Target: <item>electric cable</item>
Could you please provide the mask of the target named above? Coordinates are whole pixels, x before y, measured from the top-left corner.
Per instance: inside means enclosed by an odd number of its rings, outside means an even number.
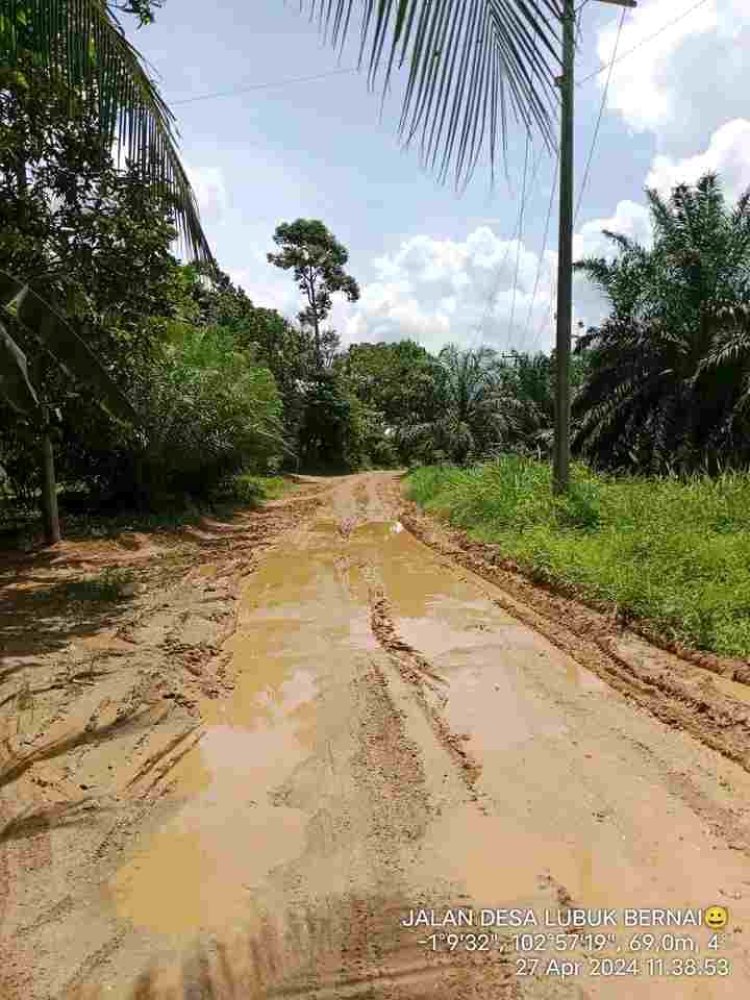
[[[519,273],[521,244],[523,236],[524,213],[526,202],[526,191],[528,164],[529,146],[529,134],[527,131],[525,149],[521,203],[519,217],[515,267],[511,310],[508,327],[508,342],[510,342],[514,317]]]
[[[706,4],[710,0],[698,0],[698,2],[674,19],[663,26],[651,35],[643,39],[635,46],[618,56],[618,58],[603,64],[595,71],[582,78],[577,82],[576,86],[581,86],[611,67],[617,62],[621,62],[629,56],[640,50],[643,46],[658,37],[671,27],[683,20],[700,7]]]
[[[182,105],[207,100],[233,96],[254,91],[282,87],[292,84],[315,81],[341,75],[358,72],[356,68],[344,68],[313,75],[251,85],[244,87],[233,88],[229,90],[196,95],[192,97],[170,101],[170,106]]]
[[[624,8],[621,13],[613,53],[613,59],[610,64],[607,79],[603,91],[593,136],[588,155],[574,214],[574,227],[577,222],[582,200],[588,183],[591,168],[610,85],[614,65],[621,36],[627,13],[627,8]]]

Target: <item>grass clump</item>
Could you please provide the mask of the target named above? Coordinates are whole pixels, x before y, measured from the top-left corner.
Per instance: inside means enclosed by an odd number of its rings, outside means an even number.
[[[553,496],[549,465],[530,459],[506,455],[496,461],[471,468],[430,467],[414,470],[407,479],[410,496],[427,510],[442,516],[477,540],[498,544],[505,556],[516,561],[535,578],[570,585],[584,598],[605,602],[656,626],[666,636],[719,654],[745,657],[750,655],[750,474],[728,473],[716,478],[697,476],[687,479],[601,476],[581,465],[573,466],[571,491],[564,499]]]
[[[132,569],[125,567],[107,567],[102,573],[94,577],[68,582],[65,586],[65,595],[68,600],[79,602],[112,602],[121,600],[126,597],[132,596],[135,586],[135,575]]]

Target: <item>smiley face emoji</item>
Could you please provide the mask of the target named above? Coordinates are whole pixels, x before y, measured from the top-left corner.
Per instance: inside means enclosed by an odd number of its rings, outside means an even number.
[[[704,921],[706,926],[713,931],[718,931],[723,929],[728,923],[729,914],[726,907],[719,905],[713,905],[705,909],[704,916]]]

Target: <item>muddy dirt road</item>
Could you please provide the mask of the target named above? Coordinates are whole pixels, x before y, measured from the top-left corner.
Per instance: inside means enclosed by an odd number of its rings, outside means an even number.
[[[632,689],[575,643],[533,626],[535,611],[414,537],[392,474],[367,474],[319,482],[321,495],[258,561],[241,583],[235,632],[227,641],[214,689],[192,691],[191,717],[161,725],[160,745],[135,754],[144,719],[137,712],[100,760],[111,781],[110,794],[80,800],[70,821],[8,819],[2,841],[5,902],[1,932],[12,967],[4,995],[32,1000],[72,996],[153,998],[370,997],[393,1000],[523,997],[741,997],[750,995],[750,780],[743,740],[750,734],[748,687],[683,663],[676,665],[625,636],[636,664]],[[623,926],[624,908],[677,911],[688,921],[713,903],[729,908],[729,922],[711,951],[707,926]],[[595,914],[613,910],[615,925],[583,928],[578,938],[565,926],[580,907]],[[450,920],[478,921],[481,909],[492,910],[500,925],[454,927]],[[508,909],[531,914],[524,928],[507,926]],[[52,759],[26,756],[25,779]],[[18,774],[5,767],[5,808]],[[456,940],[451,952],[445,933],[486,935]],[[522,930],[539,936],[513,941]]]

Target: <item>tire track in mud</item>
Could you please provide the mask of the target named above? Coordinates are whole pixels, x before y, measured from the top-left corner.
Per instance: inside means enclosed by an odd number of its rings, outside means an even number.
[[[304,907],[281,914],[278,919],[268,918],[255,933],[228,941],[212,940],[201,943],[177,966],[151,966],[139,975],[129,995],[132,1000],[266,1000],[274,997],[305,1000],[342,1000],[359,997],[381,1000],[428,1000],[471,997],[477,1000],[518,1000],[522,993],[502,952],[474,954],[467,952],[426,952],[416,945],[393,949],[383,935],[384,922],[395,926],[404,906],[389,897],[353,895],[342,900],[329,900],[316,908]],[[94,1000],[94,995],[75,981],[65,1000]],[[106,948],[102,950],[102,960],[106,960]]]
[[[177,967],[152,966],[141,974],[130,995],[139,1000],[163,1000],[164,996],[256,1000],[277,997],[319,998],[376,997],[386,1000],[422,1000],[442,996],[472,996],[480,1000],[509,1000],[520,995],[509,966],[501,954],[482,956],[481,962],[469,954],[431,954],[409,935],[399,933],[401,917],[416,903],[407,893],[403,878],[403,853],[405,843],[417,850],[433,812],[419,745],[408,735],[405,714],[394,698],[384,659],[378,654],[353,673],[351,680],[355,753],[350,761],[362,799],[367,803],[367,854],[372,860],[373,892],[311,899],[302,893],[297,907],[271,917],[260,929],[231,942],[204,940]],[[426,681],[437,686],[437,673],[414,651]],[[348,818],[345,812],[330,819],[334,829],[343,824],[342,836],[347,836]],[[350,561],[347,555],[337,557],[343,581],[349,586],[346,571]],[[294,865],[285,879],[291,887],[302,885]],[[280,798],[285,804],[296,803],[292,789]],[[411,648],[401,641],[399,655]]]
[[[421,653],[408,643],[398,632],[391,604],[382,585],[377,580],[377,571],[372,562],[366,559],[357,562],[357,566],[367,584],[370,616],[370,628],[373,636],[408,685],[418,705],[427,718],[440,745],[447,751],[471,797],[472,801],[479,802],[476,784],[481,772],[481,766],[465,747],[465,740],[452,732],[441,712],[447,700],[444,689],[448,682]],[[337,532],[347,547],[356,526],[368,518],[367,502],[377,504],[379,514],[386,509],[377,494],[377,487],[370,493],[362,482],[357,494],[361,499],[362,507],[354,517],[346,517],[337,523]],[[352,564],[349,554],[345,552],[336,561],[343,582],[351,590],[349,575]]]
[[[167,740],[166,744],[153,753],[139,766],[134,775],[126,781],[124,791],[142,798],[152,793],[163,794],[166,788],[156,789],[177,765],[203,738],[204,730],[201,722],[182,731],[175,736]]]
[[[427,717],[438,740],[451,757],[474,801],[480,800],[475,786],[481,772],[481,766],[467,750],[463,739],[452,732],[440,711],[447,701],[439,686],[447,684],[447,680],[435,670],[424,657],[398,634],[391,606],[381,586],[370,587],[370,624],[374,636],[409,685],[418,704]]]
[[[618,639],[622,643],[623,630],[616,631],[604,616],[572,599],[558,595],[536,585],[519,573],[504,568],[491,560],[496,554],[493,547],[469,540],[425,515],[411,502],[402,500],[400,521],[414,537],[454,565],[458,564],[494,587],[492,591],[482,588],[488,600],[542,636],[577,662],[600,677],[626,698],[672,728],[683,730],[750,772],[750,706],[715,689],[708,676],[699,693],[680,677],[663,652],[639,640],[643,647],[641,660],[617,648]],[[696,669],[692,662],[679,664]],[[653,663],[643,662],[648,657]]]
[[[47,740],[23,754],[16,753],[11,745],[5,741],[3,748],[6,752],[6,760],[0,767],[0,787],[14,782],[39,762],[53,759],[75,748],[98,744],[108,739],[113,735],[122,733],[145,726],[153,727],[165,718],[168,712],[160,707],[149,706],[132,712],[118,708],[113,720],[97,726],[97,712],[94,713],[85,725],[55,739]],[[107,703],[103,707],[111,707]]]

